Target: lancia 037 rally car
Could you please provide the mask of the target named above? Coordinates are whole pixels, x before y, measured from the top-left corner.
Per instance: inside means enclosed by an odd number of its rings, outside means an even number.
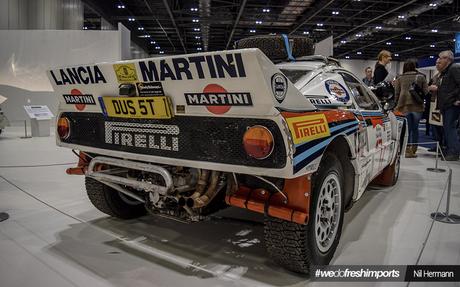
[[[84,174],[87,193],[95,207],[106,214],[123,219],[136,218],[148,212],[185,221],[197,221],[229,205],[265,214],[265,239],[268,252],[275,261],[292,271],[308,273],[310,264],[324,265],[329,263],[339,242],[344,214],[362,195],[370,182],[391,186],[396,183],[399,172],[400,156],[406,142],[404,118],[382,108],[375,95],[356,77],[333,60],[324,57],[310,56],[275,64],[258,49],[239,49],[219,52],[211,52],[61,68],[48,71],[49,78],[60,101],[57,125],[57,145],[80,151],[78,167],[69,169],[68,174]]]

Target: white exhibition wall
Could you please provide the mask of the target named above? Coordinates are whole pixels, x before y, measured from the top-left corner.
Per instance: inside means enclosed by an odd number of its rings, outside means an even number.
[[[2,104],[2,109],[13,125],[27,118],[23,105],[48,105],[54,114],[57,109],[57,101],[45,72],[49,69],[62,66],[85,64],[120,60],[128,57],[130,37],[127,28],[113,31],[50,30],[0,30],[0,78],[0,94],[8,98],[6,102]]]
[[[322,55],[328,57],[333,55],[333,38],[334,37],[330,36],[315,44],[315,52],[314,50],[315,55]]]

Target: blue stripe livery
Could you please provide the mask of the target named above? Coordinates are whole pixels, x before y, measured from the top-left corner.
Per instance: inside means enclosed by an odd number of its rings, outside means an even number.
[[[346,134],[347,136],[356,132],[358,128],[359,121],[355,120],[350,121],[349,121],[331,123],[329,124],[331,136],[327,138],[318,139],[313,141],[296,145],[296,150],[294,156],[294,173],[296,173],[303,168],[309,164],[310,162],[323,153],[327,146],[337,135],[342,134]]]

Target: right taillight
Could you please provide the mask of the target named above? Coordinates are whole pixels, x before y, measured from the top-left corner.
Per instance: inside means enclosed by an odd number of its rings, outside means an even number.
[[[63,140],[67,139],[70,135],[70,122],[68,118],[66,117],[60,117],[57,124],[57,132],[60,138]]]
[[[274,146],[274,141],[272,133],[264,126],[256,125],[248,128],[243,137],[243,145],[245,150],[248,155],[254,158],[259,159],[264,159],[268,157],[272,153]]]

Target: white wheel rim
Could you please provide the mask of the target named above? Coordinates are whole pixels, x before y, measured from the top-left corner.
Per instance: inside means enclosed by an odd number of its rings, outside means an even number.
[[[331,247],[337,234],[338,227],[341,215],[341,187],[339,177],[334,173],[330,173],[324,180],[320,189],[316,209],[316,215],[314,229],[315,227],[315,235],[317,247],[321,252],[326,253]]]

